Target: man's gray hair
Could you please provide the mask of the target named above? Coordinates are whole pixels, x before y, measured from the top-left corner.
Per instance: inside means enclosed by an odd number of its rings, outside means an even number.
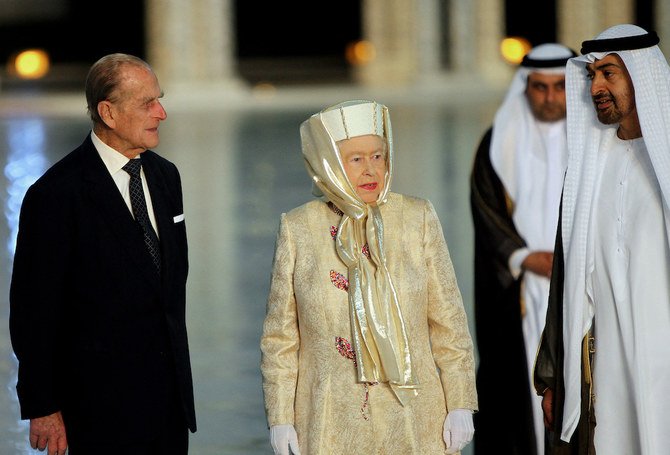
[[[113,95],[121,81],[121,68],[126,65],[139,66],[152,70],[149,64],[143,60],[135,56],[121,53],[114,53],[103,57],[93,64],[88,73],[85,85],[85,91],[87,103],[87,110],[90,117],[94,124],[103,124],[102,120],[99,115],[97,107],[100,101],[111,100]]]

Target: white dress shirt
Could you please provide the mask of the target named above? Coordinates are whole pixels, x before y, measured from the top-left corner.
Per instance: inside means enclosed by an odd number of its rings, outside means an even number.
[[[130,198],[129,189],[130,175],[122,169],[124,165],[128,163],[129,159],[119,152],[110,147],[97,137],[93,131],[91,131],[91,139],[102,160],[119,190],[131,214],[133,213]],[[151,198],[143,168],[141,168],[140,174],[147,207],[148,213],[152,226],[158,237],[160,236],[158,231]]]

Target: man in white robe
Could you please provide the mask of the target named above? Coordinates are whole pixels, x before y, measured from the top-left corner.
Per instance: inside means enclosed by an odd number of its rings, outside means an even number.
[[[625,23],[609,28],[592,40],[583,42],[582,56],[569,60],[566,73],[569,159],[562,201],[560,237],[557,242],[556,256],[546,328],[535,371],[535,386],[544,396],[545,419],[554,426],[561,441],[556,441],[558,448],[569,442],[579,446],[578,453],[656,455],[670,451],[670,396],[670,248],[669,244],[670,218],[670,69],[659,47],[657,34]],[[588,364],[584,362],[584,337],[593,335]],[[585,409],[593,425],[584,425]],[[583,377],[591,389],[583,388]]]
[[[565,84],[565,66],[568,59],[577,55],[570,49],[557,43],[546,43],[534,47],[524,58],[495,117],[492,127],[484,134],[477,151],[471,174],[471,206],[475,231],[475,308],[479,361],[477,381],[481,410],[475,415],[475,452],[480,455],[494,452],[524,455],[543,455],[545,435],[540,397],[533,391],[531,374],[545,319],[561,191],[567,159]],[[515,422],[511,425],[500,425],[504,420]]]

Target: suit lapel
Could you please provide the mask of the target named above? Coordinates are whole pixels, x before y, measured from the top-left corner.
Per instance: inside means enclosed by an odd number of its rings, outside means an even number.
[[[124,251],[137,266],[138,270],[145,274],[148,281],[157,287],[159,283],[159,276],[144,243],[143,235],[139,226],[131,214],[116,185],[92,143],[89,136],[81,150],[84,167],[84,179],[89,190],[88,194],[94,208],[100,212],[106,221],[106,225],[117,238]]]

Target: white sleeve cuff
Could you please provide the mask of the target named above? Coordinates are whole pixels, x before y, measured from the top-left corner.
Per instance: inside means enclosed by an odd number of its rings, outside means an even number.
[[[526,258],[530,253],[530,250],[525,247],[517,250],[513,252],[508,261],[508,266],[511,273],[516,280],[519,277],[522,271],[521,265]]]

